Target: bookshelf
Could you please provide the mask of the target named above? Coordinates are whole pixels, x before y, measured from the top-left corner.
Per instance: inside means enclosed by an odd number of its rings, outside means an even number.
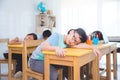
[[[52,15],[49,15],[45,13],[43,15],[42,13],[36,16],[36,28],[37,26],[36,31],[38,33],[42,33],[45,28],[50,28],[52,30],[53,27],[56,27],[56,17]]]

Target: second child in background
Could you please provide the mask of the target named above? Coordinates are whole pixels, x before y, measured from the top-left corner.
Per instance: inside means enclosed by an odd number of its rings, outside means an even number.
[[[16,71],[15,69],[16,75],[15,73],[14,78],[21,78],[22,76],[22,55],[20,54],[12,54],[12,59],[16,60],[16,64],[17,62],[16,67]],[[41,38],[37,38],[39,37],[35,34],[37,33],[31,33],[27,34],[25,38],[23,39],[26,40],[37,40],[37,39],[41,40],[45,40],[53,33],[49,30],[47,30],[43,31],[44,32],[40,35],[38,35],[42,37]],[[10,41],[10,43],[17,43],[21,42],[18,37]],[[8,52],[6,52],[5,54],[4,52],[4,56],[7,60],[8,58]]]
[[[16,60],[16,68],[14,78],[18,78],[22,77],[22,55],[20,54],[12,54],[12,59]],[[37,40],[37,35],[34,33],[30,33],[29,35],[28,33],[24,39],[25,40]],[[11,44],[16,43],[21,43],[21,42],[17,36],[16,38],[8,42]],[[6,59],[8,59],[8,52],[6,52],[4,53],[3,54]]]

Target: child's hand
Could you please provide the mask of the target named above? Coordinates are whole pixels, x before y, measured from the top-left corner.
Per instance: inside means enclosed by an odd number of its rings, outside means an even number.
[[[57,49],[56,47],[56,55],[59,56],[65,56],[66,50],[62,48],[58,47]]]
[[[96,56],[99,56],[99,61],[101,59],[102,55],[100,51],[95,47],[93,47],[93,51]]]
[[[16,38],[10,41],[12,43],[19,42],[19,38],[17,36]]]

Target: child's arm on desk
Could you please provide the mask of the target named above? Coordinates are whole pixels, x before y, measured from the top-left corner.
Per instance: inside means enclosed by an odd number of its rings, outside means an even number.
[[[13,40],[9,41],[9,44],[18,44],[22,43],[19,39],[18,37],[14,38]]]
[[[19,38],[17,37],[10,41],[11,43],[14,42],[19,42]]]
[[[51,46],[50,43],[46,42],[45,41],[42,45],[42,49],[40,50],[45,51],[43,50],[48,51],[55,51],[57,56],[65,56],[66,50],[57,46]]]
[[[95,54],[97,57],[98,55],[100,60],[102,56],[101,53],[97,47],[93,45],[89,45],[85,43],[81,43],[72,47],[77,48],[82,48],[89,49],[93,49],[94,54]]]

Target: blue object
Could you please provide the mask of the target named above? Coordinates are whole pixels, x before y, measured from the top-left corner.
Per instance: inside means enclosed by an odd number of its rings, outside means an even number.
[[[41,10],[42,13],[46,12],[46,8],[44,7],[42,7]]]
[[[93,40],[93,44],[96,45],[98,44],[99,40],[97,37],[94,37]]]
[[[41,12],[41,8],[43,7],[43,2],[40,2],[37,7],[39,11],[40,10]]]
[[[46,12],[46,8],[44,3],[42,2],[40,2],[37,7],[39,11],[40,10],[42,13]]]

